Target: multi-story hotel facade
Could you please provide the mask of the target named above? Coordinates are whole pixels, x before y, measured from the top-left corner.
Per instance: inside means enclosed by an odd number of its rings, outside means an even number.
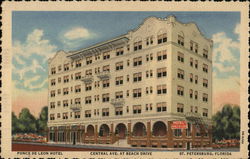
[[[180,23],[173,15],[163,19],[154,17],[146,18],[140,26],[124,35],[115,38],[77,51],[67,52],[59,51],[53,58],[49,59],[49,74],[48,103],[49,107],[48,122],[48,142],[76,144],[114,144],[125,142],[128,146],[147,147],[182,148],[186,149],[211,147],[212,136],[211,131],[212,95],[212,40],[206,38],[200,31],[195,23]],[[175,121],[183,121],[187,123],[186,128],[179,129]]]

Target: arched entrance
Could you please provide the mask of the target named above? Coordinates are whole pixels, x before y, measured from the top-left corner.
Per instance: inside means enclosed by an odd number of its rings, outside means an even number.
[[[94,126],[92,125],[88,125],[87,128],[86,136],[94,136]]]
[[[154,123],[153,128],[153,134],[151,135],[156,136],[166,136],[167,134],[167,128],[164,122],[160,121],[156,121],[158,122]]]
[[[132,132],[133,136],[145,136],[146,134],[146,127],[143,123],[139,122],[135,124],[133,128],[133,134]]]
[[[107,124],[103,124],[100,126],[99,135],[100,136],[109,136],[109,134],[110,130],[108,125]]]
[[[121,139],[125,139],[126,138],[127,130],[126,125],[122,123],[120,123],[116,126],[115,130],[115,134],[117,134],[120,140]]]

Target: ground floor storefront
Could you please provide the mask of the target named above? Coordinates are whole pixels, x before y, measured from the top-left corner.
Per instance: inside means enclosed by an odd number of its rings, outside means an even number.
[[[149,147],[168,148],[189,149],[208,148],[212,148],[212,142],[211,127],[205,127],[202,125],[194,124],[187,122],[187,129],[172,129],[171,127],[172,121],[168,121],[162,120],[154,121],[150,120],[148,121],[133,121],[135,122],[127,121],[122,122],[100,123],[95,123],[67,125],[53,126],[49,127],[47,131],[47,136],[48,142],[56,143],[77,144],[110,144],[119,146],[138,147]]]

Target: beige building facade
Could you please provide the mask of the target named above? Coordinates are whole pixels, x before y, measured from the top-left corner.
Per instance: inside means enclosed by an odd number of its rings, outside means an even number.
[[[180,23],[173,15],[163,19],[154,17],[146,18],[141,25],[125,34],[110,40],[76,51],[69,52],[59,51],[53,58],[49,59],[49,73],[48,104],[49,108],[48,137],[48,142],[75,144],[116,144],[123,141],[129,146],[138,147],[153,147],[190,149],[211,147],[212,136],[211,131],[212,95],[212,40],[206,38],[199,30],[195,23]],[[172,129],[173,121],[186,121],[187,125],[186,129]]]

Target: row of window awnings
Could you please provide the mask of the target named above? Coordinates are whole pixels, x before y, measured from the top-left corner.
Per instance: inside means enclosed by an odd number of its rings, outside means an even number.
[[[127,37],[123,36],[124,37],[120,37],[107,41],[95,45],[78,51],[73,52],[69,52],[70,55],[66,56],[73,60],[77,59],[81,58],[80,59],[88,56],[95,55],[101,53],[110,51],[116,48],[118,48],[126,45],[129,39]]]

